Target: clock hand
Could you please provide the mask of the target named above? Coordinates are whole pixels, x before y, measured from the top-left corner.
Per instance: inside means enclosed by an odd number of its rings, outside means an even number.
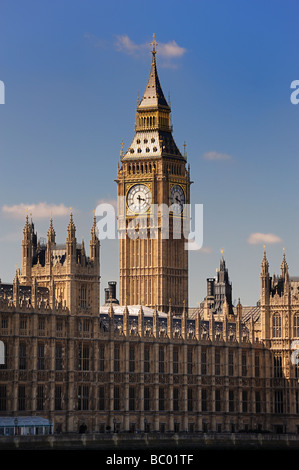
[[[140,196],[139,194],[137,198],[139,202],[140,205],[140,201],[145,201],[145,199],[140,197]]]

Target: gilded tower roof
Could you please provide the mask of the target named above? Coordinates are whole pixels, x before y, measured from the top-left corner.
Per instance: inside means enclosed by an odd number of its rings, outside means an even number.
[[[150,72],[147,84],[142,98],[137,107],[136,133],[127,152],[122,155],[122,159],[156,158],[161,156],[172,157],[187,160],[182,155],[175,142],[172,135],[171,112],[170,106],[166,100],[159,80],[156,63],[156,44],[155,36],[152,43],[152,60]]]
[[[153,108],[157,109],[159,106],[166,108],[170,111],[170,108],[164,96],[160,83],[157,70],[156,63],[156,45],[155,36],[152,43],[153,47],[152,54],[152,61],[150,73],[147,85],[145,90],[141,101],[139,104],[137,109],[140,110],[147,108]]]

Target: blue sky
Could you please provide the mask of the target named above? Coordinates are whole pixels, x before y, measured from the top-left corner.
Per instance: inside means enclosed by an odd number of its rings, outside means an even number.
[[[299,106],[290,103],[291,81],[299,79],[299,5],[297,1],[257,0],[192,0],[162,0],[157,4],[149,1],[35,0],[0,0],[0,79],[5,85],[5,104],[0,106],[0,277],[3,282],[12,282],[16,268],[21,262],[21,243],[26,207],[30,207],[38,235],[45,238],[52,209],[57,241],[64,243],[69,216],[69,206],[73,207],[78,239],[88,244],[94,209],[99,201],[113,201],[116,197],[116,174],[122,139],[127,149],[133,139],[137,96],[144,92],[150,68],[150,42],[156,33],[158,73],[166,97],[170,94],[175,140],[181,151],[185,140],[192,177],[192,202],[204,205],[204,250],[190,252],[190,304],[195,306],[206,294],[206,278],[214,275],[223,249],[233,287],[233,299],[241,298],[242,304],[255,304],[259,297],[259,276],[264,242],[266,246],[271,272],[279,273],[284,246],[291,275],[299,274],[299,202],[298,198]],[[101,264],[102,294],[108,280],[118,280],[118,260],[117,241],[102,241]]]

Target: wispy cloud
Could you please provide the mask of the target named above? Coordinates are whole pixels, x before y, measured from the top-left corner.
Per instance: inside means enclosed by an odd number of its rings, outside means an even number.
[[[116,37],[115,46],[116,50],[130,55],[142,55],[149,50],[149,44],[146,43],[142,44],[137,44],[132,41],[129,37],[128,35],[122,35]]]
[[[115,210],[117,207],[117,199],[115,198],[101,198],[103,199],[98,200],[97,205],[107,204],[113,206]]]
[[[253,233],[248,237],[247,242],[250,244],[270,244],[281,243],[282,239],[278,236],[274,234],[270,233],[260,233],[256,232],[258,233]]]
[[[229,155],[224,153],[220,153],[215,151],[211,151],[203,154],[203,158],[206,160],[213,161],[221,161],[219,160],[225,161],[232,160],[232,157]]]
[[[45,202],[41,202],[37,204],[28,204],[22,203],[15,205],[10,206],[6,205],[2,205],[2,212],[5,216],[16,219],[24,219],[26,213],[31,214],[35,219],[50,218],[51,215],[57,217],[68,215],[71,209],[63,204],[55,205],[57,204],[49,204]]]
[[[137,44],[130,39],[128,35],[122,35],[117,37],[115,44],[116,49],[120,52],[123,52],[132,55],[139,55],[149,51],[151,47],[150,43],[145,43]],[[175,40],[173,40],[166,43],[159,42],[157,46],[157,51],[159,55],[164,58],[170,59],[182,57],[186,53],[186,49],[178,45]]]
[[[132,56],[136,58],[146,57],[151,49],[151,41],[140,43],[136,43],[126,34],[116,36],[113,43],[105,39],[102,39],[91,33],[87,32],[84,35],[84,39],[90,43],[94,48],[112,48],[121,53],[124,53]],[[174,60],[181,58],[187,51],[187,49],[177,44],[176,40],[171,40],[166,43],[158,41],[156,48],[160,59],[159,65],[162,67],[166,67],[173,68],[178,67]]]
[[[108,44],[106,40],[100,38],[93,34],[89,33],[85,33],[84,36],[84,38],[88,41],[96,48],[103,48],[107,47]]]

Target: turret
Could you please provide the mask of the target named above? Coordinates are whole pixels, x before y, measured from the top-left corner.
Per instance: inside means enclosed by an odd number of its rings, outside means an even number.
[[[33,308],[35,308],[37,307],[38,291],[38,287],[36,278],[35,276],[32,280],[31,293],[31,303]]]
[[[19,305],[20,298],[19,297],[19,273],[17,269],[16,275],[13,282],[13,302],[15,307],[18,307]]]
[[[167,318],[167,332],[168,338],[170,338],[171,339],[173,335],[173,325],[172,327],[173,320],[173,316],[171,308],[171,302],[169,302],[169,306]]]
[[[50,225],[47,233],[47,237],[46,256],[45,258],[46,264],[51,265],[52,257],[52,249],[55,247],[56,243],[55,238],[56,240],[56,234],[53,225],[53,221],[51,216],[50,223]]]
[[[288,283],[289,282],[289,278],[288,265],[286,261],[285,252],[285,250],[283,250],[283,259],[281,265],[281,278],[283,279],[284,283]]]
[[[140,304],[140,309],[138,315],[138,333],[141,338],[144,336],[144,314],[142,306]]]
[[[269,268],[269,264],[266,255],[266,250],[264,245],[264,254],[261,265],[261,272],[260,276],[261,282],[261,304],[269,304],[270,292],[270,283]]]
[[[99,256],[100,246],[100,242],[97,235],[96,218],[94,214],[94,218],[92,227],[91,231],[90,248],[90,259],[94,264],[95,265],[99,265]]]
[[[53,221],[52,216],[50,220],[50,225],[47,234],[47,240],[51,245],[51,246],[55,245],[56,234],[53,225]]]
[[[31,275],[33,259],[33,249],[32,226],[32,222],[30,225],[28,215],[27,213],[25,225],[23,230],[22,251],[22,275],[28,283],[31,279]]]
[[[265,246],[264,247],[264,254],[261,265],[261,272],[260,276],[261,282],[260,308],[261,314],[261,333],[262,339],[266,341],[270,338],[270,315],[269,310],[270,296],[271,284],[270,286],[269,266],[268,259],[267,261]]]
[[[66,250],[67,261],[70,263],[71,262],[76,262],[76,228],[73,221],[73,216],[71,211],[69,224],[67,229]]]

